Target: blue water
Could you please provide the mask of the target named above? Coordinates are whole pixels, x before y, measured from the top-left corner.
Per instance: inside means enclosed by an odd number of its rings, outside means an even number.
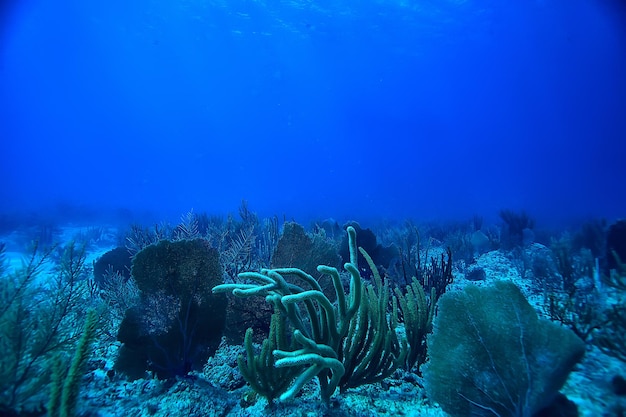
[[[197,212],[223,213],[236,210],[243,198],[261,215],[279,214],[292,218],[467,218],[475,214],[496,217],[500,209],[526,210],[539,220],[552,221],[592,216],[619,217],[626,213],[626,18],[624,1],[584,0],[269,1],[216,0],[208,1],[29,0],[3,2],[0,37],[0,213],[85,212],[107,213],[128,212],[175,218],[192,208]]]

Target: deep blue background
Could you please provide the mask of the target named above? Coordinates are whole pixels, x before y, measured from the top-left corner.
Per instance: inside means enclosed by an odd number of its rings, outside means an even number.
[[[552,221],[590,216],[618,217],[626,214],[626,21],[623,4],[604,0],[416,1],[232,1],[30,0],[3,4],[0,52],[0,213],[44,212],[74,206],[105,211],[121,208],[175,218],[189,210],[223,213],[236,210],[242,198],[259,214],[282,214],[302,220],[311,217],[363,218],[466,218],[472,215],[496,216],[499,208],[524,209],[537,218]]]

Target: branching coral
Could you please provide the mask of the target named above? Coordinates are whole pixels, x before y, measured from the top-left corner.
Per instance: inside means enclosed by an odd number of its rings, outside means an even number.
[[[366,285],[360,275],[357,263],[356,230],[349,226],[350,261],[343,266],[350,276],[350,291],[346,295],[339,272],[335,267],[318,266],[317,271],[330,277],[336,293],[336,304],[331,303],[324,294],[318,282],[312,276],[297,268],[284,268],[243,273],[238,276],[254,283],[223,284],[214,288],[213,292],[230,292],[239,297],[263,296],[274,306],[275,312],[287,318],[292,328],[291,338],[298,348],[294,350],[276,348],[272,352],[276,361],[260,360],[251,354],[251,348],[247,346],[248,360],[257,364],[254,368],[240,360],[242,371],[254,389],[259,378],[249,374],[252,369],[257,373],[272,374],[278,368],[296,368],[300,371],[290,387],[269,387],[274,397],[281,389],[280,400],[286,400],[294,397],[308,381],[318,378],[322,400],[328,402],[338,386],[342,390],[381,380],[404,364],[410,348],[405,338],[399,339],[396,333],[399,311],[397,298],[392,293],[387,283],[383,284],[379,274],[373,265],[374,284]],[[402,308],[424,308],[425,303],[407,302],[403,297]],[[426,325],[429,321],[413,320],[414,325]],[[266,345],[260,355],[267,355]],[[266,386],[261,393],[268,391]],[[403,315],[410,316],[408,311]]]
[[[70,242],[64,249],[60,262],[47,279],[39,282],[38,278],[51,266],[55,246],[42,250],[36,243],[29,258],[25,260],[21,268],[9,273],[2,259],[2,250],[0,250],[0,414],[9,412],[13,409],[28,409],[36,405],[29,402],[40,394],[47,383],[51,358],[72,350],[82,332],[82,318],[85,314],[87,291],[85,276],[85,248]]]

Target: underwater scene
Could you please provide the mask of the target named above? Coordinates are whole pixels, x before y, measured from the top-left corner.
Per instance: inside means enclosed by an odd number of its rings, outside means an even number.
[[[626,3],[622,0],[134,0],[6,0],[0,6],[0,417],[328,416],[485,417],[625,417],[626,411]]]

